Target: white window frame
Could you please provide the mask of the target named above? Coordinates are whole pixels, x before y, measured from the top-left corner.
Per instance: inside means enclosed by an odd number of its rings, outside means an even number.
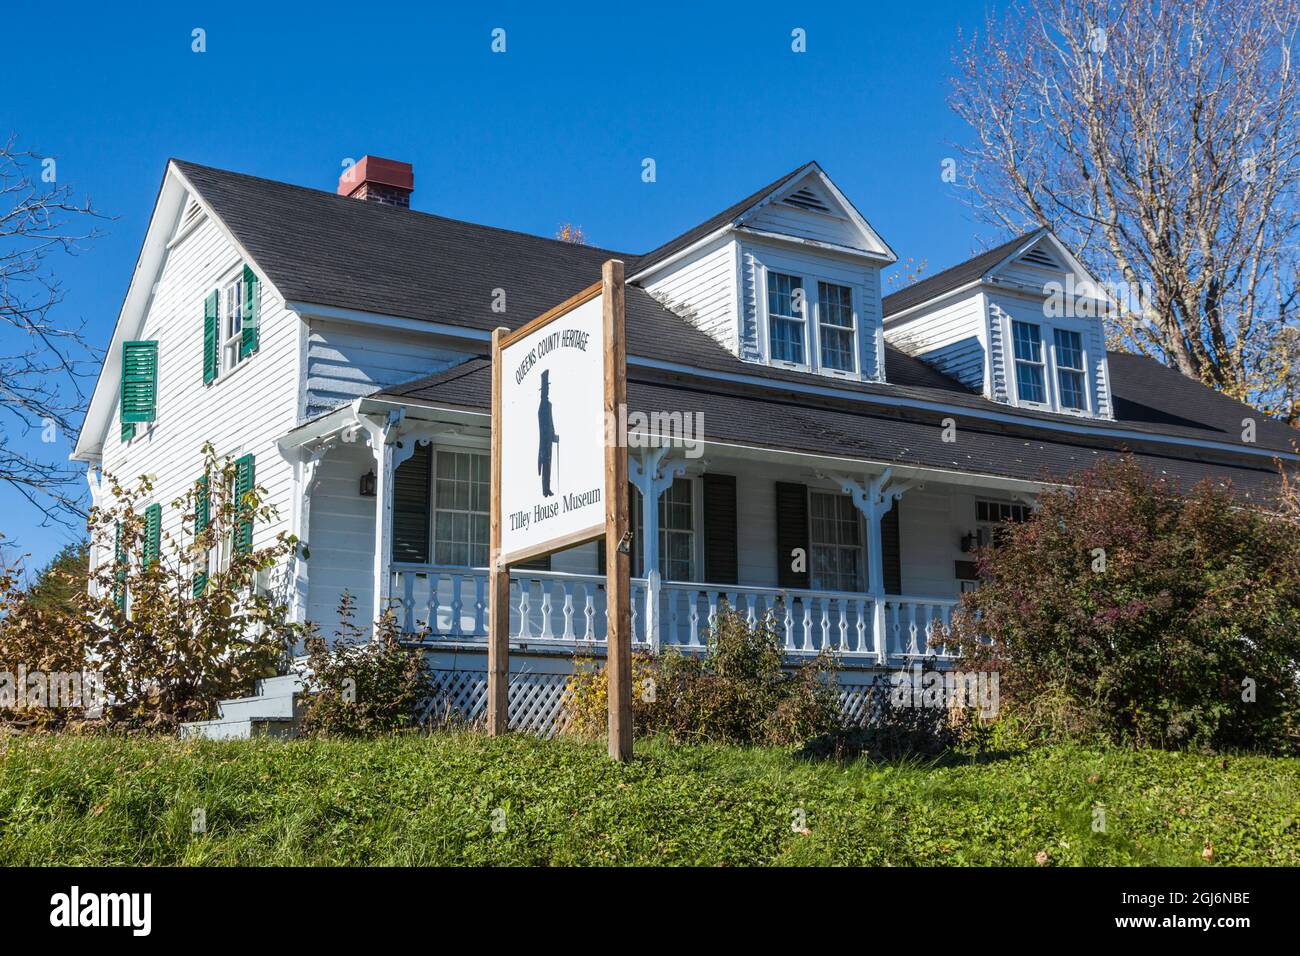
[[[444,508],[440,507],[438,501],[439,465],[442,455],[465,455],[471,457],[471,472],[468,480],[471,487],[471,498],[470,503],[472,507],[472,486],[474,482],[472,470],[472,458],[475,456],[490,459],[490,454],[480,449],[454,447],[456,448],[435,448],[431,479],[429,516],[430,526],[430,561],[437,566],[474,568],[487,566],[487,562],[490,558],[490,552],[482,565],[474,564],[473,559],[474,540],[472,530],[466,542],[468,564],[458,564],[439,561],[438,516],[440,512],[465,515],[472,529],[474,515],[490,516],[490,509],[480,512],[474,509]],[[484,547],[490,551],[490,540],[484,542]],[[486,495],[490,495],[490,472],[489,470],[489,489]],[[461,542],[450,542],[457,545]]]
[[[772,257],[770,261],[759,261],[756,255],[760,295],[756,304],[759,318],[760,351],[764,362],[770,366],[811,372],[829,377],[856,379],[861,378],[862,352],[862,290],[858,283],[836,278],[801,267],[793,261]],[[769,306],[768,277],[771,272],[799,279],[804,293],[804,328],[805,362],[799,363],[776,358],[772,353],[771,332],[772,313]],[[846,370],[825,366],[822,362],[820,283],[850,289],[851,326],[833,326],[837,328],[849,328],[852,335],[851,353],[852,367]],[[776,318],[788,319],[792,317],[777,315]]]
[[[215,544],[207,552],[206,572],[209,579],[228,570],[234,554],[234,527],[229,532],[218,536]],[[219,494],[210,482],[224,478],[221,464],[227,460],[238,461],[245,453],[244,446],[240,446],[227,454],[217,457],[217,471],[209,477],[209,524],[214,523],[213,510]],[[237,475],[231,475],[226,487],[220,489],[220,500],[230,502],[234,493],[234,484],[237,480]]]
[[[796,368],[807,368],[811,366],[812,337],[809,325],[808,288],[805,278],[797,272],[764,268],[763,297],[766,320],[764,325],[771,364]],[[802,343],[805,361],[801,362],[776,357],[773,351],[772,323],[777,320],[794,323],[801,323],[803,328]],[[772,312],[770,284],[774,276],[783,276],[799,282],[803,307],[801,317]],[[792,290],[792,300],[795,298]]]
[[[690,512],[689,528],[668,528],[665,519],[667,508],[666,497],[672,488],[665,489],[658,502],[659,513],[658,520],[660,576],[664,580],[697,581],[701,562],[697,551],[703,537],[699,533],[700,514],[697,487],[699,483],[692,477],[677,477],[672,484],[685,483],[689,500]],[[683,578],[667,574],[668,543],[669,537],[674,535],[686,537],[689,544],[689,562],[687,573]]]
[[[243,273],[241,265],[232,278],[221,285],[218,300],[218,377],[232,373],[252,355],[241,356],[243,320]]]
[[[1020,318],[1002,306],[1000,310],[1005,316],[1008,347],[1006,353],[1008,386],[1015,406],[1036,409],[1078,417],[1095,417],[1096,412],[1090,372],[1089,330],[1087,323],[1046,317]],[[1040,355],[1044,384],[1044,401],[1037,402],[1020,397],[1017,367],[1022,361],[1015,356],[1015,326],[1017,322],[1038,327],[1040,338]],[[1058,330],[1078,334],[1080,341],[1080,354],[1083,367],[1079,369],[1061,366],[1058,360],[1055,335]],[[1083,408],[1066,407],[1060,401],[1059,374],[1062,370],[1082,373]]]
[[[1023,406],[1047,408],[1052,408],[1052,393],[1049,381],[1051,371],[1042,323],[1020,319],[1012,317],[1011,322],[1011,344],[1010,357],[1012,361],[1011,377],[1018,404]],[[1020,372],[1021,366],[1033,367],[1039,369],[1043,395],[1041,400],[1026,398],[1020,391]],[[1025,326],[1036,330],[1038,360],[1021,358],[1017,349],[1018,338],[1016,332],[1016,326]]]
[[[1011,521],[1023,522],[1029,519],[1034,511],[1033,506],[1023,502],[1008,501],[999,499],[976,498],[976,524],[999,525]],[[999,511],[996,517],[979,518],[979,511],[981,504],[991,509],[995,508]]]
[[[1078,330],[1054,325],[1051,329],[1051,353],[1057,402],[1060,411],[1064,413],[1080,414],[1088,411],[1090,402],[1088,382],[1086,352],[1084,346],[1084,333]],[[1063,333],[1078,336],[1079,344],[1078,352],[1080,367],[1063,365],[1058,351],[1057,335]],[[1080,390],[1083,400],[1082,407],[1065,406],[1061,392],[1061,382],[1062,374],[1078,374],[1081,383]]]
[[[808,527],[808,553],[809,587],[814,590],[847,593],[862,593],[865,589],[864,583],[867,572],[866,536],[861,513],[852,503],[848,495],[839,492],[809,487],[807,491]],[[842,499],[850,503],[850,510],[855,519],[855,525],[858,541],[856,546],[837,542],[816,542],[814,534],[813,500],[816,495],[834,499]],[[833,548],[839,550],[856,552],[857,562],[856,579],[852,588],[828,588],[814,579],[816,563],[815,554],[819,548]]]
[[[697,476],[679,476],[673,481],[689,483],[690,489],[691,513],[691,529],[666,529],[663,519],[664,498],[662,494],[658,502],[659,572],[662,580],[681,580],[691,582],[701,581],[704,564],[703,540],[702,485]],[[668,534],[690,535],[690,569],[687,577],[678,579],[670,578],[665,572],[665,561]],[[641,536],[644,532],[642,524],[642,505],[639,497],[633,499],[629,492],[630,510],[630,527],[635,536],[632,566],[634,577],[644,577],[644,547]],[[604,573],[604,568],[599,568],[596,573]]]
[[[859,347],[857,329],[857,316],[855,307],[853,286],[824,279],[818,279],[816,287],[817,293],[815,312],[817,330],[818,362],[827,373],[836,373],[846,375],[855,375],[858,369]],[[849,348],[850,366],[846,369],[824,364],[822,336],[823,326],[840,332],[847,331],[850,339]],[[822,313],[821,291],[823,286],[838,289],[848,290],[849,296],[849,308],[848,325],[840,325],[829,321]]]

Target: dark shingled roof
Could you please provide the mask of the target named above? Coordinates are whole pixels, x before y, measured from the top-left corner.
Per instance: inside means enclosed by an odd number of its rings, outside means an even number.
[[[966,285],[980,278],[1032,237],[1044,231],[1040,229],[1028,232],[949,268],[918,281],[883,298],[882,302],[883,314],[886,318]]]
[[[388,315],[486,331],[503,324],[516,327],[597,281],[603,260],[622,257],[631,269],[646,258],[484,226],[177,161],[177,166],[233,233],[274,285],[289,301]],[[800,421],[838,399],[792,390],[794,385],[841,390],[875,402],[869,414],[899,418],[898,400],[939,403],[948,408],[1017,416],[1010,430],[1032,435],[1042,431],[1035,423],[1067,421],[1065,416],[1007,408],[984,398],[921,361],[886,345],[886,384],[846,381],[746,362],[662,305],[640,286],[629,285],[626,297],[628,352],[643,367],[648,359],[673,376],[677,388],[711,391],[724,387],[717,379],[705,383],[698,371],[762,379],[771,396],[783,396],[793,420]],[[1242,417],[1258,418],[1258,447],[1289,452],[1295,431],[1150,360],[1111,353],[1111,380],[1117,420],[1086,423],[1099,431],[1124,431],[1240,443]],[[974,259],[990,265],[971,267],[971,274],[981,274],[1024,241],[1025,236]],[[696,229],[706,229],[757,201],[750,197]],[[506,290],[508,311],[503,316],[490,308],[497,288]],[[801,167],[754,195],[761,196],[807,167]],[[769,420],[761,423],[780,435],[782,423]],[[868,406],[858,401],[855,419]],[[1104,438],[1115,448],[1123,438]]]
[[[982,422],[963,421],[957,443],[942,441],[941,414],[880,408],[868,404],[828,400],[812,403],[805,397],[766,388],[701,381],[692,383],[648,369],[632,368],[628,375],[628,402],[631,410],[701,413],[706,440],[1028,480],[1060,480],[1087,467],[1132,450],[1148,469],[1185,487],[1207,479],[1220,483],[1230,481],[1241,497],[1268,502],[1278,491],[1277,471],[1269,459],[1198,455],[1195,450],[1152,446],[1140,447]],[[490,409],[491,360],[483,355],[436,374],[379,392],[378,396],[410,404],[426,404],[487,413]]]
[[[816,165],[807,163],[789,172],[697,226],[638,258],[633,269],[629,269],[629,274],[643,272],[650,267],[661,262],[705,237],[740,218],[743,214],[769,194]]]

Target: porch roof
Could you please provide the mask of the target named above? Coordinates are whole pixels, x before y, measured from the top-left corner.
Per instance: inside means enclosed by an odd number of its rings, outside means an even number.
[[[701,413],[706,443],[832,457],[878,465],[905,466],[1036,483],[1061,483],[1072,473],[1131,451],[1153,472],[1186,486],[1207,478],[1220,483],[1230,481],[1241,497],[1266,504],[1278,492],[1278,474],[1272,460],[1174,445],[1148,447],[1134,441],[1107,440],[1104,436],[1051,434],[1023,425],[961,418],[955,444],[941,441],[943,413],[819,397],[813,399],[790,391],[668,374],[660,370],[633,366],[628,373],[628,401],[630,411]],[[491,361],[484,355],[430,376],[381,391],[373,398],[414,407],[435,406],[488,414],[490,409]]]

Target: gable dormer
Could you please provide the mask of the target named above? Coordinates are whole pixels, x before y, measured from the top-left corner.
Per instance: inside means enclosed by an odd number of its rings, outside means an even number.
[[[742,360],[826,376],[862,380],[884,380],[884,347],[879,270],[896,259],[892,251],[816,164],[807,164],[641,259],[635,264],[633,278],[666,306],[702,330]]]
[[[1015,407],[1093,418],[1113,418],[1102,316],[1112,303],[1076,257],[1045,227],[1024,235],[884,298],[885,334],[890,344],[928,363],[991,400]]]

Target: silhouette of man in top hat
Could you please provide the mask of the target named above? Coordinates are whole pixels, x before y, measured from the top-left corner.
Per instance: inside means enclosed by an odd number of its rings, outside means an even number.
[[[552,445],[558,445],[559,438],[555,431],[552,406],[549,396],[549,370],[543,370],[541,374],[540,399],[538,410],[539,438],[538,461],[538,469],[541,476],[543,495],[547,497],[554,496],[550,486],[551,478]]]

